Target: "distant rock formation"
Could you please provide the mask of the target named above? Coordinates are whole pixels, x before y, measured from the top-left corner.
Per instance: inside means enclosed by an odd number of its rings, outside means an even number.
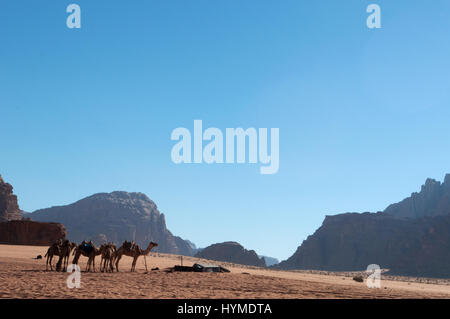
[[[142,193],[114,192],[110,193],[101,193],[93,195],[66,206],[53,207],[35,211],[28,216],[37,221],[58,222],[66,226],[68,237],[71,241],[93,240],[98,244],[106,241],[115,243],[119,245],[125,240],[133,240],[142,247],[146,247],[150,241],[158,242],[158,246],[154,251],[192,256],[193,250],[190,244],[179,237],[173,235],[166,227],[165,216],[159,212],[155,203]]]
[[[0,222],[0,243],[20,245],[26,245],[45,246],[50,245],[60,238],[65,238],[66,234],[64,226],[58,223],[46,223],[30,221],[23,221],[13,220],[15,221],[4,222]]]
[[[197,246],[192,242],[188,240],[185,240],[185,241],[191,248],[193,252],[193,256],[194,255],[200,251],[201,251],[201,248],[197,248]]]
[[[257,256],[260,258],[264,258],[267,268],[268,267],[275,265],[279,263],[279,260],[276,258],[260,255]]]
[[[65,238],[65,229],[63,225],[54,223],[41,223],[28,220],[22,220],[21,211],[18,205],[17,196],[13,194],[13,187],[9,184],[4,182],[0,175],[0,243],[5,244],[41,245],[49,245],[58,239]]]
[[[442,185],[440,182],[433,179],[427,179],[425,183],[422,187],[420,193],[412,193],[411,196],[398,203],[388,206],[384,212],[399,218],[416,218],[428,216],[437,216],[450,214],[450,174],[447,174]]]
[[[309,236],[289,259],[275,266],[280,269],[312,269],[332,271],[341,271],[364,270],[370,264],[378,264],[381,268],[390,269],[389,274],[428,277],[450,277],[450,209],[449,194],[450,178],[447,174],[444,184],[431,180],[427,180],[420,193],[414,193],[408,198],[397,204],[391,205],[383,212],[375,213],[349,213],[326,217],[322,225],[313,235]]]
[[[243,246],[236,242],[226,242],[214,244],[203,249],[195,255],[195,257],[208,259],[220,261],[229,262],[238,264],[262,267],[266,267],[264,259],[260,259],[254,250],[246,250]]]
[[[20,211],[17,200],[17,196],[13,194],[13,187],[9,183],[5,183],[0,174],[0,222],[15,220],[21,220],[21,216]]]

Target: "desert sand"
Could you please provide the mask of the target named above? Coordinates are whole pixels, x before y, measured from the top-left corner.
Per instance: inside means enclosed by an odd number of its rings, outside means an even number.
[[[138,261],[135,274],[130,272],[131,258],[122,257],[119,273],[98,273],[100,258],[96,258],[97,273],[81,272],[81,288],[68,289],[66,282],[69,274],[45,270],[45,258],[40,260],[32,259],[38,255],[44,256],[48,247],[28,246],[0,245],[0,298],[54,298],[58,299],[71,298],[185,298],[189,299],[204,298],[256,298],[383,298],[450,298],[450,286],[448,281],[436,281],[432,283],[419,282],[413,278],[382,277],[380,289],[368,289],[364,283],[355,282],[349,273],[331,273],[300,271],[277,271],[220,262],[213,262],[227,268],[232,272],[228,273],[191,273],[169,272],[166,269],[181,263],[180,256],[165,254],[151,253],[146,257],[148,268],[160,268],[146,273],[143,256]],[[212,263],[208,261],[192,257],[183,257],[183,265],[191,265],[197,262]],[[83,271],[88,259],[81,257],[80,266]]]

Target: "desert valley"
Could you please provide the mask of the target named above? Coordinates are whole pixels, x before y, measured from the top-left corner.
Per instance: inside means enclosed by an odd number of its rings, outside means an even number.
[[[191,257],[183,257],[184,264],[189,265],[200,262],[220,264],[230,270],[230,273],[215,273],[173,272],[169,269],[180,263],[180,256],[171,254],[150,253],[147,259],[148,266],[155,269],[145,274],[144,259],[139,259],[134,273],[129,271],[132,261],[130,257],[123,257],[122,269],[119,273],[81,272],[81,288],[69,289],[66,284],[69,273],[45,271],[45,260],[35,260],[36,255],[44,255],[48,247],[28,246],[0,245],[0,298],[113,298],[143,298],[147,299],[164,298],[178,298],[182,299],[199,298],[251,299],[272,298],[421,298],[450,298],[450,280],[427,280],[423,279],[394,277],[382,280],[381,289],[368,289],[365,284],[353,280],[354,273],[340,273],[309,271],[282,271],[207,260]],[[80,265],[83,270],[87,259],[81,259]]]
[[[20,211],[11,185],[0,179],[0,207],[1,211],[0,234],[0,298],[227,298],[450,298],[449,232],[450,174],[443,183],[428,179],[419,193],[414,193],[402,202],[389,206],[385,212],[327,216],[322,226],[301,245],[292,257],[279,263],[273,258],[263,257],[233,241],[218,243],[202,249],[195,246],[192,242],[173,235],[166,227],[164,215],[159,212],[155,203],[142,193],[113,192],[96,194],[69,205],[45,209],[30,213]],[[144,248],[153,241],[159,244],[145,251],[141,249],[134,273],[130,271],[133,259],[124,255],[120,262],[120,272],[111,265],[112,271],[99,272],[100,256],[95,260],[97,271],[86,271],[87,258],[82,255],[79,261],[81,271],[79,288],[69,288],[67,282],[70,273],[46,269],[47,248],[61,237],[76,242],[68,254],[71,263],[82,239],[91,241],[92,247],[113,243],[118,246],[129,239]],[[383,269],[380,288],[368,288],[365,283],[367,279],[366,266],[378,261]],[[221,266],[230,272],[179,272],[175,266],[191,266],[195,264]],[[376,236],[378,245],[368,245]]]

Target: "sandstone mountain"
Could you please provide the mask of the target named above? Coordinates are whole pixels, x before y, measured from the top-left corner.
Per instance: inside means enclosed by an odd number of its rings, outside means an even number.
[[[450,277],[450,176],[447,175],[443,184],[429,178],[419,193],[414,193],[408,198],[399,203],[391,205],[383,212],[375,213],[350,213],[326,217],[322,225],[313,235],[308,237],[291,257],[274,267],[282,269],[313,269],[335,271],[365,270],[369,264],[378,264],[382,268],[390,269],[389,274],[428,277]]]
[[[264,259],[260,259],[254,250],[246,250],[243,246],[236,242],[226,242],[214,244],[203,249],[195,255],[196,257],[220,261],[235,263],[245,265],[255,266],[262,267],[266,267]]]
[[[49,245],[58,239],[65,238],[66,233],[63,225],[55,223],[42,223],[26,220],[22,220],[21,213],[17,200],[17,196],[13,194],[13,187],[9,184],[4,182],[0,175],[0,243],[12,244],[35,245]]]
[[[98,244],[108,241],[114,242],[119,245],[125,240],[134,240],[142,247],[146,247],[150,241],[156,242],[160,245],[153,250],[155,251],[193,256],[193,250],[190,244],[179,237],[173,235],[166,227],[165,216],[159,212],[155,203],[142,193],[114,192],[110,193],[101,193],[93,195],[66,206],[61,206],[38,210],[28,215],[35,221],[59,222],[65,225],[70,240],[78,242],[85,240],[92,240]]]
[[[420,193],[412,193],[411,196],[396,204],[390,205],[384,212],[399,218],[416,218],[428,216],[433,216],[450,215],[450,174],[447,174],[442,185],[440,182],[433,179],[428,179],[422,187]]]

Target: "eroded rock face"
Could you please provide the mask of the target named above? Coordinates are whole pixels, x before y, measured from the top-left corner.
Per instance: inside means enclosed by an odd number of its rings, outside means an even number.
[[[396,275],[431,277],[450,277],[450,270],[448,266],[450,262],[450,216],[426,217],[408,220],[395,218],[381,213],[366,213],[362,214],[344,214],[333,216],[327,216],[321,227],[313,235],[308,237],[290,258],[275,267],[282,269],[313,269],[331,271],[358,271],[365,270],[369,264],[378,264],[381,268],[390,269],[389,274]]]
[[[55,241],[61,238],[65,238],[66,233],[63,225],[52,223],[41,223],[28,220],[22,220],[21,213],[18,204],[16,195],[13,194],[13,187],[4,181],[0,175],[0,243],[6,244],[39,245],[50,245]]]
[[[256,266],[261,267],[267,267],[263,258],[259,258],[254,250],[246,250],[243,246],[236,242],[226,242],[214,244],[203,249],[195,255],[195,257],[228,262],[244,265]]]
[[[326,217],[322,225],[313,235],[309,236],[289,259],[274,267],[282,269],[312,269],[332,271],[356,271],[365,270],[369,264],[378,264],[382,268],[391,270],[388,274],[427,277],[439,277],[450,278],[450,175],[447,175],[443,184],[431,179],[427,180],[420,193],[414,193],[408,198],[399,203],[389,206],[384,212],[374,213],[349,213]]]
[[[17,200],[17,196],[13,194],[13,187],[9,183],[5,183],[0,174],[0,222],[15,220],[20,220],[21,216],[20,211]]]
[[[422,187],[420,192],[412,193],[411,196],[398,203],[388,206],[384,212],[399,218],[418,218],[428,216],[437,216],[450,214],[450,174],[447,174],[443,183],[440,182],[433,179],[428,179]]]
[[[155,203],[142,193],[114,192],[96,194],[69,205],[38,210],[29,215],[33,220],[49,222],[58,222],[64,224],[67,230],[68,237],[71,241],[80,242],[84,240],[93,240],[97,242],[113,242],[119,245],[125,240],[133,240],[143,248],[147,247],[150,241],[158,242],[158,246],[151,251],[154,251],[192,256],[194,251],[187,242],[180,238],[173,235],[167,228],[164,214],[160,213]]]
[[[20,245],[30,245],[45,246],[50,245],[60,238],[65,238],[66,234],[65,228],[62,224],[54,223],[45,223],[30,221],[22,221],[14,220],[16,221],[2,222],[0,224],[0,242],[2,243]]]

